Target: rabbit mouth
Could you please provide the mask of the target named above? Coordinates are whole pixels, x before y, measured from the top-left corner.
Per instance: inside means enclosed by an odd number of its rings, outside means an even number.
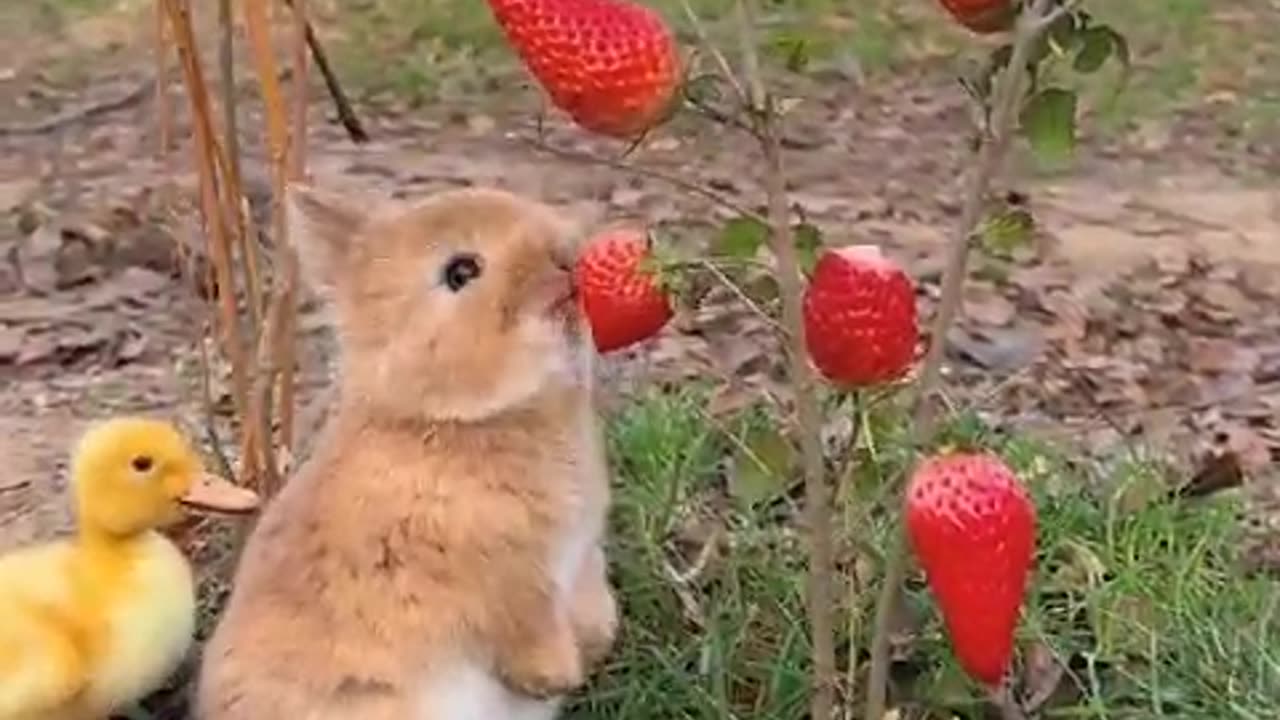
[[[574,309],[576,303],[577,295],[576,291],[572,287],[566,291],[554,297],[551,302],[549,308],[552,313],[557,315],[567,313]]]

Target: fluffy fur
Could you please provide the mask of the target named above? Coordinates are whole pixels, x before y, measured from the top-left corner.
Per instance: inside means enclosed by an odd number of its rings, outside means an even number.
[[[266,510],[247,544],[226,613],[206,648],[197,697],[197,715],[204,720],[544,720],[555,716],[559,696],[581,685],[612,644],[617,618],[600,544],[608,501],[607,475],[591,399],[590,341],[572,299],[573,231],[547,206],[500,191],[475,189],[445,193],[407,207],[367,212],[359,204],[308,188],[291,189],[290,212],[304,274],[330,303],[341,348],[340,399],[307,461]],[[464,254],[477,258],[481,273],[457,291],[445,283],[447,265]]]
[[[138,700],[161,685],[182,660],[193,639],[195,603],[191,570],[186,560],[170,541],[154,530],[181,517],[178,501],[201,468],[198,457],[175,428],[163,422],[139,418],[121,418],[97,425],[83,436],[75,451],[71,471],[77,521],[76,536],[16,550],[0,558],[0,720],[93,720]],[[130,464],[139,456],[151,457],[153,465],[143,472]]]

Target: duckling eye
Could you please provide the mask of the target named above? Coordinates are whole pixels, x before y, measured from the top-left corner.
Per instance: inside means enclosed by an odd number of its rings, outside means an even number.
[[[453,292],[458,292],[472,280],[478,278],[482,272],[480,260],[475,254],[458,254],[449,258],[442,271],[442,282]]]
[[[134,470],[141,473],[144,473],[150,470],[153,466],[153,459],[149,456],[142,455],[134,457],[131,461],[131,465]]]

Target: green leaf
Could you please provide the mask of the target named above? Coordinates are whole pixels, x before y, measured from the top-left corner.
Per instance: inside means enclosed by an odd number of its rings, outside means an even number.
[[[1029,99],[1023,108],[1020,119],[1022,131],[1029,141],[1033,150],[1040,159],[1050,164],[1059,164],[1069,159],[1075,149],[1077,97],[1073,91],[1050,87],[1041,90]]]
[[[1056,19],[1045,32],[1046,41],[1059,50],[1070,49],[1077,41],[1080,34],[1085,28],[1087,24],[1087,18],[1082,18],[1074,13],[1068,13]]]
[[[1080,47],[1073,62],[1073,68],[1078,72],[1085,74],[1093,73],[1100,69],[1110,57],[1114,49],[1113,38],[1113,32],[1104,26],[1087,29],[1081,35]]]
[[[985,221],[979,231],[979,236],[984,250],[997,257],[1008,258],[1019,248],[1027,245],[1031,240],[1035,226],[1034,218],[1027,209],[1019,207],[1006,207],[995,213]]]
[[[811,58],[810,43],[808,39],[799,35],[782,35],[775,40],[775,47],[782,56],[785,66],[790,72],[801,73],[809,66]]]
[[[770,500],[785,491],[796,453],[792,445],[779,431],[776,425],[760,424],[747,431],[740,439],[740,445],[735,453],[730,488],[732,496],[746,507],[753,507]]]
[[[1099,29],[1108,33],[1113,49],[1112,54],[1121,65],[1121,77],[1117,89],[1117,93],[1126,85],[1132,69],[1132,59],[1128,39],[1122,34],[1109,26],[1099,26]]]
[[[793,230],[799,265],[806,275],[810,274],[816,264],[818,255],[823,245],[821,230],[808,222],[797,224]]]
[[[714,256],[744,259],[754,258],[758,250],[767,240],[769,233],[769,227],[753,218],[739,217],[732,219],[723,227],[719,236],[712,245],[712,252]]]
[[[1074,15],[1069,13],[1057,18],[1038,39],[1033,47],[1028,63],[1033,66],[1038,66],[1048,57],[1052,55],[1059,55],[1070,50],[1078,41],[1078,35],[1080,28]]]
[[[776,280],[772,274],[763,272],[755,274],[748,279],[738,283],[739,288],[754,302],[763,309],[767,309],[778,303],[780,299],[780,290]]]
[[[726,95],[724,79],[717,73],[705,73],[691,77],[685,82],[683,90],[684,96],[696,103],[710,104],[723,100]]]

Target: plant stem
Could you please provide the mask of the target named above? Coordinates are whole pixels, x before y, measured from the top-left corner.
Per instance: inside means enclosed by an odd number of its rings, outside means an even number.
[[[825,476],[821,440],[821,415],[815,392],[815,381],[806,350],[802,309],[803,282],[790,225],[779,138],[770,113],[762,120],[763,140],[762,147],[766,163],[766,183],[771,232],[771,249],[776,259],[783,320],[788,352],[788,372],[794,389],[800,445],[802,453],[808,532],[810,543],[809,572],[809,609],[812,637],[814,685],[810,716],[815,719],[828,720],[832,717],[836,679],[833,609],[831,583],[833,568],[831,499]]]
[[[756,42],[754,9],[750,0],[738,0],[736,7],[744,75],[757,138],[765,161],[764,173],[770,248],[775,258],[787,352],[788,373],[794,392],[806,498],[807,529],[810,543],[808,589],[808,609],[812,636],[813,686],[810,708],[811,720],[832,720],[836,682],[834,639],[834,616],[831,584],[833,568],[831,503],[825,476],[821,438],[821,414],[815,391],[815,380],[806,349],[802,306],[803,278],[798,261],[790,219],[778,119],[765,87]]]
[[[998,687],[990,689],[988,695],[990,702],[997,708],[1002,720],[1027,720],[1027,716],[1009,687],[1007,682],[1003,682]]]
[[[932,439],[936,417],[933,407],[933,397],[939,386],[948,332],[960,309],[972,235],[980,220],[991,182],[1008,152],[1015,130],[1015,123],[1025,93],[1027,66],[1036,42],[1056,14],[1048,14],[1053,0],[1034,0],[1018,18],[1010,61],[1000,74],[996,85],[990,124],[969,177],[960,222],[950,243],[937,312],[932,325],[929,347],[922,365],[913,415],[913,455]],[[889,662],[889,626],[906,571],[907,551],[904,529],[899,522],[893,533],[893,544],[887,555],[880,596],[877,603],[864,719],[880,720],[885,713]]]

